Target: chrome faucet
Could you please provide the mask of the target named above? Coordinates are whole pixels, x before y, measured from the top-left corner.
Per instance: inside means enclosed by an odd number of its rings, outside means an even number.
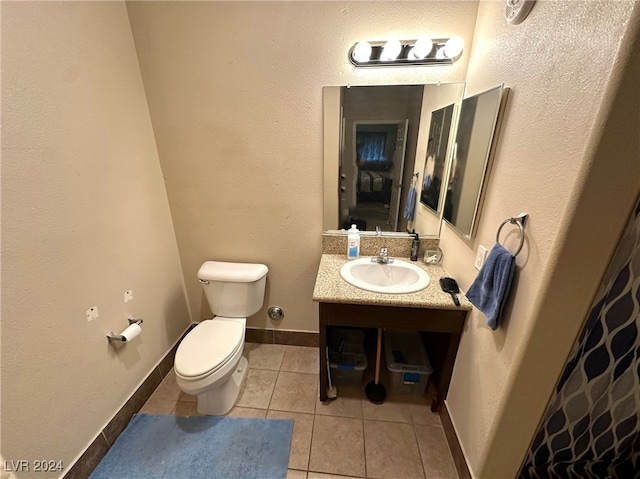
[[[376,236],[381,236],[381,230],[380,226],[376,226]]]
[[[376,263],[381,264],[389,264],[394,262],[394,259],[388,257],[388,252],[387,247],[381,247],[380,253],[378,257],[372,257],[370,261]]]

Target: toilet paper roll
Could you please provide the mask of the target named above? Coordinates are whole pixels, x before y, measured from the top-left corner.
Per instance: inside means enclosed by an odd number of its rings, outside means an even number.
[[[141,331],[141,327],[137,324],[133,323],[135,324],[132,324],[124,330],[121,334],[124,338],[125,341],[130,341],[139,335],[140,335]]]

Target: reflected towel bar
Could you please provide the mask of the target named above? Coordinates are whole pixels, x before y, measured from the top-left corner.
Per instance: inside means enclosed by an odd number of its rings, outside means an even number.
[[[517,256],[522,249],[524,244],[525,235],[524,234],[524,226],[529,215],[525,213],[523,213],[517,216],[509,218],[503,221],[500,225],[497,232],[496,237],[496,242],[502,245],[500,242],[500,234],[503,227],[508,223],[517,225],[520,231],[520,243],[516,251],[513,255]]]

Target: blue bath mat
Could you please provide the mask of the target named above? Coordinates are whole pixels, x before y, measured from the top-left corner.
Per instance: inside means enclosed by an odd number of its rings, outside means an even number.
[[[293,420],[235,418],[225,417],[203,416],[187,417],[137,414],[122,433],[91,475],[90,479],[249,479],[286,478],[293,426]]]

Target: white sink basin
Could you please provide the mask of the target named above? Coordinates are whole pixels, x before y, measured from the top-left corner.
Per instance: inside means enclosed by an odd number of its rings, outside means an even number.
[[[369,291],[381,293],[413,293],[426,288],[430,283],[430,277],[426,271],[417,266],[404,261],[394,261],[393,263],[381,264],[373,262],[370,257],[350,261],[343,265],[340,271],[342,278],[353,286]]]

